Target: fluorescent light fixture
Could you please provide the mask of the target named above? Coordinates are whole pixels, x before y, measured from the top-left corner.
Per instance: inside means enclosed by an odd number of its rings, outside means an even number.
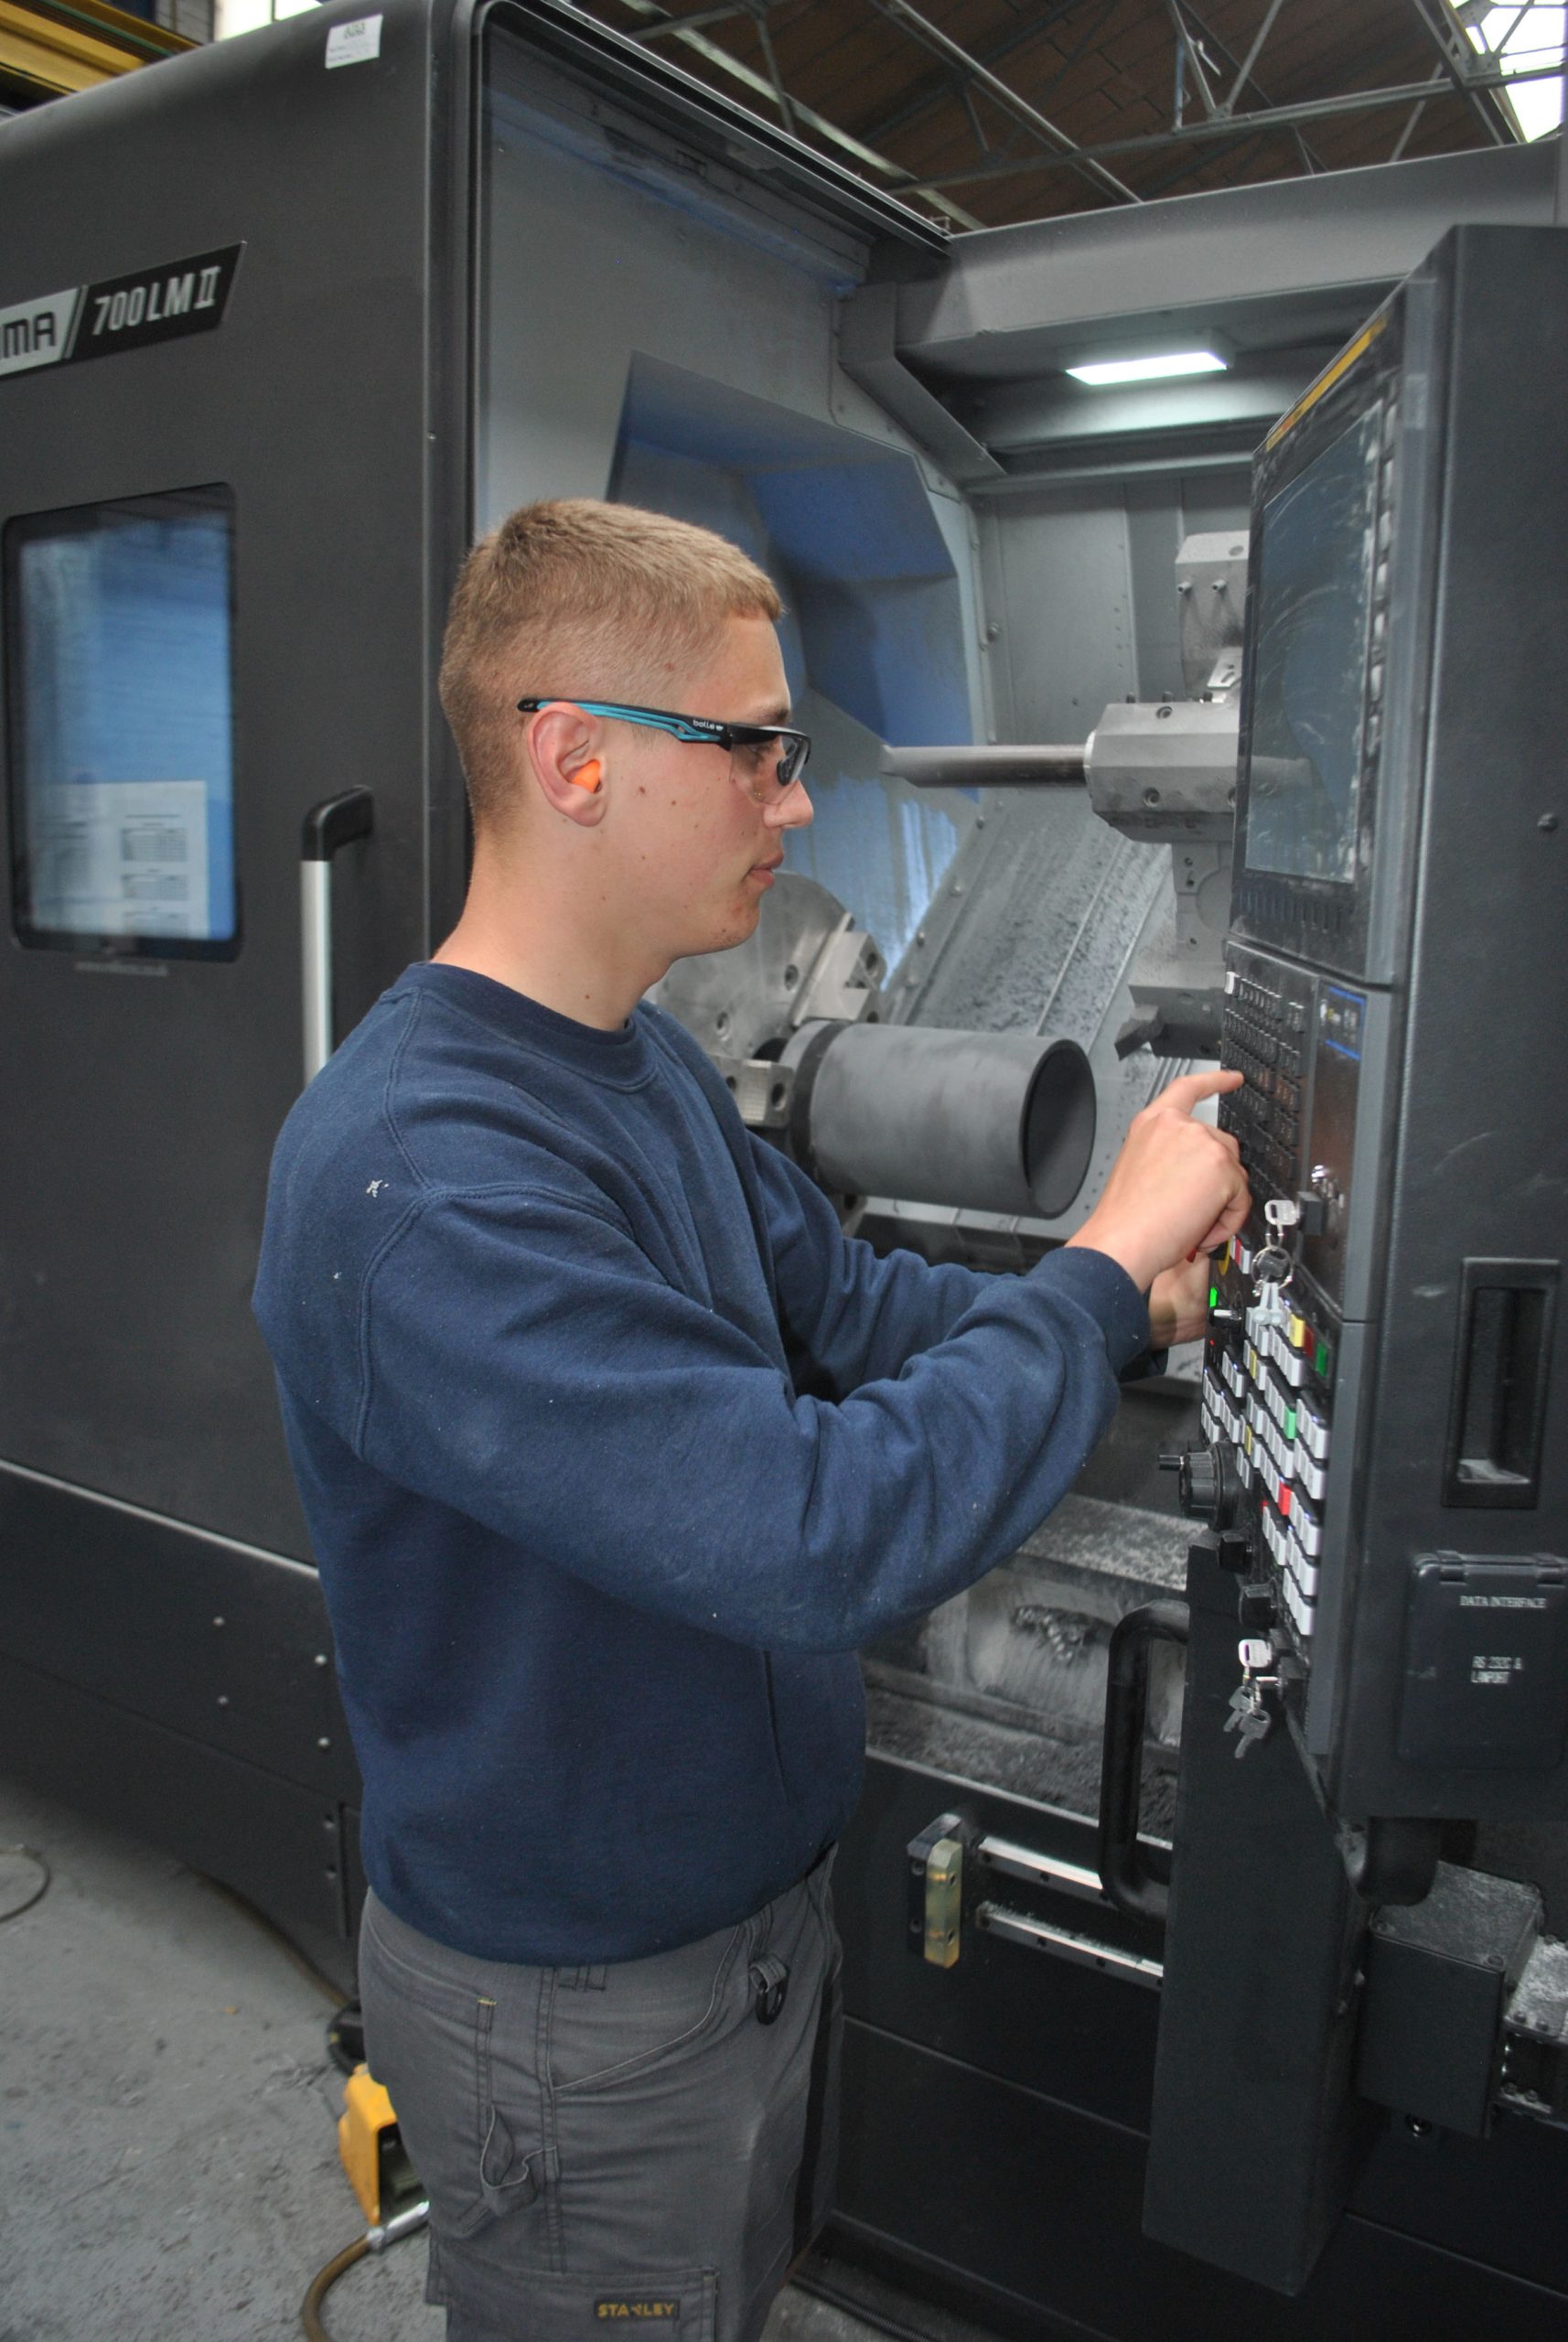
[[[1206,349],[1112,360],[1070,366],[1065,370],[1072,378],[1094,386],[1132,383],[1227,371],[1228,360],[1212,349]]]

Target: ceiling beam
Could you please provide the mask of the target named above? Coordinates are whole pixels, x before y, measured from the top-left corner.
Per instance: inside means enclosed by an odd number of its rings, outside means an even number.
[[[973,230],[986,224],[940,190],[924,191],[917,187],[912,173],[796,99],[790,101],[798,129],[803,126],[865,168],[893,194],[901,197],[918,193],[935,207],[955,226]],[[752,92],[777,105],[777,94],[765,78],[701,31],[682,27],[656,0],[618,0],[618,4],[637,16],[656,20],[650,29],[665,28],[711,65]]]
[[[1450,38],[1450,20],[1446,11],[1438,14],[1427,5],[1427,0],[1409,0],[1412,12],[1430,43],[1435,49],[1443,70],[1457,94],[1464,95],[1491,144],[1518,143],[1516,132],[1508,124],[1503,107],[1496,102],[1487,105],[1467,73],[1467,59],[1473,52],[1467,40],[1463,43],[1465,55],[1461,58]]]
[[[798,134],[798,119],[794,102],[785,89],[768,23],[768,0],[760,0],[760,4],[749,10],[768,77],[785,129],[792,134]]]
[[[1053,157],[1078,171],[1100,189],[1131,204],[1140,200],[1135,191],[1090,157],[1061,129],[918,12],[908,0],[868,0],[875,12],[906,29],[921,44],[957,66],[1008,114],[1052,152]]]
[[[1217,137],[1233,136],[1243,124],[1249,130],[1292,127],[1299,124],[1428,101],[1434,93],[1431,83],[1407,83],[1384,89],[1344,93],[1320,99],[1271,107],[1228,120],[1208,121],[1079,147],[1071,156],[1041,153],[1012,162],[967,167],[918,181],[906,192],[922,191],[1057,167],[1071,163],[1097,162]],[[1559,59],[1550,64],[1502,73],[1487,70],[1466,76],[1467,88],[1483,93],[1506,88],[1509,82],[1565,77],[1565,61]]]
[[[951,96],[953,75],[948,71],[929,76],[913,89],[897,109],[863,126],[860,134],[875,143],[886,139],[937,109]],[[1055,0],[1055,4],[1031,21],[1015,27],[1004,37],[972,52],[983,65],[993,68],[1029,44],[1048,36],[1064,19],[1087,5],[1089,0]],[[1110,0],[1101,12],[1101,21],[1121,0]]]
[[[1210,44],[1228,66],[1237,70],[1237,79],[1227,100],[1220,102],[1215,111],[1221,119],[1230,116],[1237,95],[1251,68],[1240,65],[1234,52],[1219,35],[1200,16],[1190,0],[1187,0],[1186,14],[1207,43]],[[1305,171],[1310,174],[1328,167],[1320,155],[1307,145],[1297,132],[1295,141]],[[1269,111],[1275,102],[1258,81],[1251,83],[1259,106],[1234,119],[1251,122],[1258,113]],[[1262,44],[1262,38],[1254,41],[1250,65],[1255,65]],[[1273,11],[1262,28],[1264,36],[1271,27]]]
[[[1237,72],[1231,87],[1220,102],[1219,110],[1226,114],[1233,113],[1238,99],[1250,79],[1283,4],[1283,0],[1270,0],[1270,4],[1255,38]]]
[[[1178,67],[1184,59],[1193,77],[1207,117],[1212,121],[1219,110],[1197,46],[1187,25],[1178,0],[1165,0],[1166,10],[1178,44]],[[1177,87],[1182,86],[1178,70]]]
[[[1232,162],[1245,150],[1262,144],[1267,133],[1239,129],[1230,143],[1212,154],[1194,153],[1171,170],[1144,186],[1144,201],[1153,201],[1164,197],[1187,178],[1218,162]]]
[[[1388,159],[1392,162],[1402,159],[1425,110],[1428,100],[1421,99],[1412,105]],[[1447,79],[1444,68],[1439,64],[1431,78],[1434,90]]]
[[[628,38],[646,46],[664,38],[705,27],[746,13],[745,0],[727,0],[727,4],[701,8],[685,15],[671,16],[650,25],[633,30]]]

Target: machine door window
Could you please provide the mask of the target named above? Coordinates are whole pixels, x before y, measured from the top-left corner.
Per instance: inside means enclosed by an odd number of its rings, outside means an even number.
[[[240,945],[233,822],[232,601],[233,497],[225,487],[207,487],[27,516],[7,523],[4,540],[4,642],[8,730],[14,919],[18,939],[27,946],[169,957],[233,957]]]

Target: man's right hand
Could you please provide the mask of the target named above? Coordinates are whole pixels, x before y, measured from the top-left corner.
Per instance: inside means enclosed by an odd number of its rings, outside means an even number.
[[[1178,1077],[1133,1119],[1099,1202],[1084,1226],[1067,1242],[1101,1252],[1118,1262],[1144,1293],[1160,1273],[1196,1251],[1211,1251],[1240,1230],[1251,1201],[1235,1138],[1193,1118],[1199,1101],[1236,1090],[1244,1077],[1234,1069]]]

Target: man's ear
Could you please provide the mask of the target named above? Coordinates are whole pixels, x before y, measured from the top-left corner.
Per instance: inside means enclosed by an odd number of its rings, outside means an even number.
[[[534,713],[524,726],[525,748],[533,781],[553,812],[584,828],[596,828],[604,816],[606,768],[598,736],[600,726],[568,703],[555,702]]]

